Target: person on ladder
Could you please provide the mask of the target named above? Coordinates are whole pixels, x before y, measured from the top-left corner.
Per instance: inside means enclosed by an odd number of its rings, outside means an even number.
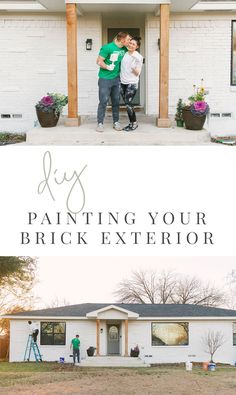
[[[32,337],[34,342],[36,343],[37,341],[37,337],[39,333],[38,324],[36,322],[28,321],[30,333],[29,333]]]

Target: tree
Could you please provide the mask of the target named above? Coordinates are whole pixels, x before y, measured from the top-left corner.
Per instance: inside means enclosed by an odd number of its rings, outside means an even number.
[[[227,275],[226,280],[227,294],[227,299],[226,303],[228,308],[233,309],[235,309],[236,307],[236,270],[233,270]]]
[[[51,302],[46,305],[46,308],[55,308],[65,306],[69,306],[71,303],[64,298],[63,299],[59,299],[56,295],[51,301]]]
[[[115,293],[121,303],[143,303],[141,304],[150,303],[169,303],[172,290],[175,283],[175,280],[172,272],[162,272],[160,276],[156,272],[152,271],[147,272],[143,271],[133,271],[132,274],[131,279],[127,279],[119,283],[117,291]]]
[[[9,284],[14,284],[19,281],[27,283],[31,283],[34,278],[34,273],[36,266],[36,259],[29,257],[6,257],[0,256],[0,285]]]
[[[183,304],[190,304],[201,305],[211,307],[215,307],[224,304],[225,300],[224,293],[213,285],[209,283],[203,283],[198,277],[194,276],[193,277],[187,276],[181,276],[178,280],[172,294],[172,299],[174,303]]]
[[[207,306],[218,306],[223,304],[225,300],[223,292],[210,283],[204,283],[198,278],[194,276],[188,276],[179,274],[173,271],[161,271],[160,273],[152,271],[133,271],[130,279],[125,279],[118,284],[118,288],[114,293],[120,303],[150,303],[165,304],[169,303],[180,304],[195,304]]]
[[[29,310],[33,307],[34,299],[32,293],[32,288],[35,281],[36,259],[29,257],[5,257],[1,256],[0,259],[0,314],[9,314],[20,311]],[[0,319],[0,333],[5,334],[7,330],[8,324],[5,319]]]
[[[210,330],[202,337],[202,341],[205,347],[205,352],[209,354],[210,354],[210,362],[213,362],[213,358],[216,351],[225,343],[225,339],[223,333],[220,331],[210,331]]]

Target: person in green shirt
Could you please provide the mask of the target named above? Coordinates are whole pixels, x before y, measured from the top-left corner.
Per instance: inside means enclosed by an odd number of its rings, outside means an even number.
[[[122,60],[124,56],[127,51],[127,46],[131,38],[127,31],[118,33],[113,42],[107,44],[103,46],[100,50],[99,55],[97,59],[97,63],[100,67],[99,74],[99,79],[98,83],[99,89],[99,102],[97,114],[97,132],[104,132],[104,126],[103,126],[107,104],[110,96],[111,98],[112,106],[113,124],[113,128],[118,131],[122,130],[121,126],[119,122],[119,111],[120,89],[120,65]]]
[[[70,349],[74,348],[73,349],[73,361],[75,365],[76,362],[76,356],[77,358],[78,363],[80,363],[80,341],[78,333],[75,337],[76,338],[73,338],[71,342]]]

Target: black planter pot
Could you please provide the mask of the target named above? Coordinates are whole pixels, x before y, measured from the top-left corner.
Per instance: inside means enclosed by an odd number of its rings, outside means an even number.
[[[94,347],[89,347],[87,350],[87,355],[90,356],[94,356],[94,355],[96,348]]]
[[[176,120],[177,127],[183,127],[184,125],[184,121],[182,120]]]
[[[202,116],[197,116],[192,114],[190,110],[191,109],[183,109],[183,118],[185,126],[186,129],[193,130],[202,130],[206,119],[206,115]]]
[[[130,356],[131,357],[138,357],[139,355],[139,351],[138,351],[131,349]]]
[[[55,111],[51,112],[44,112],[41,110],[37,108],[36,107],[36,111],[39,123],[40,123],[41,127],[47,128],[54,127],[57,125],[60,115],[58,112],[56,115]]]

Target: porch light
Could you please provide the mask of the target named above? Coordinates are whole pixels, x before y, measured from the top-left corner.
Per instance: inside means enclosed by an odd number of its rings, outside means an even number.
[[[101,335],[103,332],[103,328],[101,328],[100,331]]]
[[[92,39],[87,39],[86,42],[86,50],[92,50]]]

